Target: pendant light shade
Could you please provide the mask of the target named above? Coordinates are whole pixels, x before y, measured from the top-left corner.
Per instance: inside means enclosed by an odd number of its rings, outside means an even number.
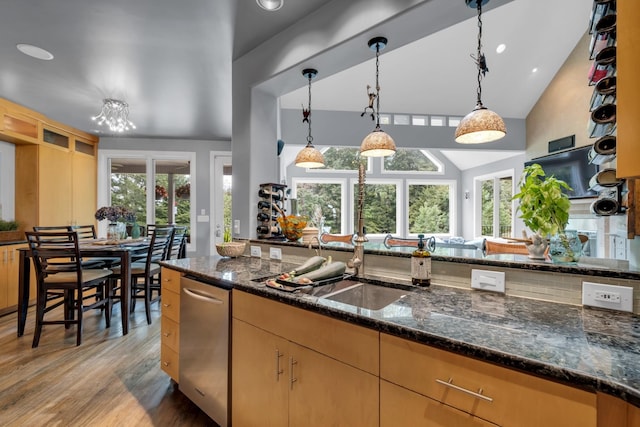
[[[324,157],[322,153],[312,145],[313,138],[311,135],[311,80],[317,76],[318,71],[314,69],[304,69],[302,72],[303,76],[308,79],[308,84],[309,102],[307,111],[303,107],[303,122],[307,122],[308,128],[307,145],[297,154],[295,161],[295,166],[306,168],[317,168],[324,167]]]
[[[379,66],[379,53],[387,44],[388,40],[384,37],[376,37],[368,41],[368,47],[376,51],[376,82],[375,93],[369,93],[369,108],[373,107],[373,102],[372,97],[375,97],[376,105],[375,111],[376,125],[375,129],[363,139],[360,149],[360,155],[367,157],[382,157],[392,155],[396,152],[396,146],[393,138],[383,131],[380,127],[380,117],[379,113],[380,105]],[[368,110],[365,107],[365,112]]]
[[[496,113],[483,106],[481,98],[482,90],[481,81],[485,74],[489,71],[486,62],[485,55],[481,52],[482,44],[482,5],[486,4],[490,0],[465,0],[467,6],[477,9],[478,17],[478,31],[477,56],[475,59],[478,69],[477,78],[478,85],[477,90],[477,104],[473,111],[465,116],[460,122],[455,132],[455,141],[464,144],[475,144],[491,142],[500,139],[506,135],[506,127],[502,118]]]
[[[472,144],[483,143],[498,140],[506,135],[506,128],[503,119],[496,113],[479,104],[475,109],[464,117],[459,124],[455,133],[455,141],[464,144]]]

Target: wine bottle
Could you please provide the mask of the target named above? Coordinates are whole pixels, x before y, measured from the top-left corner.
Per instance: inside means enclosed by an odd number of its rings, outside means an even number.
[[[257,227],[257,230],[258,234],[267,234],[271,232],[273,234],[279,234],[280,230],[278,226],[266,226],[262,225]]]
[[[266,221],[270,220],[275,221],[277,220],[277,216],[275,215],[270,215],[264,212],[261,212],[257,214],[257,217],[258,221]]]
[[[282,195],[280,192],[274,191],[270,191],[266,189],[261,188],[258,193],[259,197],[269,199],[270,197],[273,201],[274,200],[278,201],[282,199]]]

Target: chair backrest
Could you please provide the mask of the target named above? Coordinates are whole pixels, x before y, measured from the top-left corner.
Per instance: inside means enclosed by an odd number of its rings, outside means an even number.
[[[145,262],[146,266],[146,271],[149,272],[151,268],[151,263],[156,263],[160,261],[165,260],[168,252],[168,248],[171,242],[171,238],[173,233],[173,228],[162,227],[164,228],[157,227],[152,234],[149,248]]]
[[[82,268],[78,240],[78,236],[76,232],[62,231],[35,231],[33,232],[25,232],[30,251],[34,264],[38,281],[42,282],[48,275],[63,272],[77,271],[77,282],[82,284]]]
[[[97,238],[95,227],[92,223],[88,225],[78,225],[70,226],[70,231],[76,231],[80,240],[87,239],[93,239]]]
[[[175,259],[184,258],[186,255],[186,237],[187,226],[177,226],[173,228],[173,233],[171,238],[171,242],[168,247],[168,251],[166,259]]]
[[[516,242],[515,243],[494,241],[489,239],[485,239],[483,243],[483,251],[485,255],[498,254],[517,254],[528,255],[529,253],[524,243]]]
[[[70,226],[34,226],[32,231],[41,232],[65,232],[72,231],[71,229],[70,231]]]
[[[153,233],[156,228],[172,228],[175,226],[168,224],[147,224],[146,227],[147,237],[152,237]]]

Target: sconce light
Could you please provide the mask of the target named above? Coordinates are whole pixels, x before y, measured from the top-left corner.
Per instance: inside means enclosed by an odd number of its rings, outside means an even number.
[[[486,143],[500,139],[506,135],[506,127],[502,118],[494,112],[488,109],[482,104],[481,97],[482,90],[481,85],[481,81],[483,77],[488,71],[485,56],[481,51],[482,43],[482,5],[488,3],[489,0],[465,0],[468,7],[477,8],[478,16],[478,35],[477,56],[475,59],[478,69],[477,78],[478,85],[477,90],[477,104],[473,111],[465,116],[460,122],[455,132],[455,141],[459,143],[468,144]]]
[[[380,128],[380,97],[379,74],[379,53],[387,44],[388,40],[384,37],[376,37],[368,41],[368,46],[376,51],[376,81],[375,92],[368,92],[369,99],[369,103],[361,115],[364,116],[371,109],[371,117],[376,119],[376,127],[370,134],[365,137],[361,144],[360,151],[360,156],[375,157],[379,157],[388,156],[394,154],[396,150],[395,142],[391,137]],[[374,99],[376,102],[375,112],[373,105]]]
[[[313,138],[311,134],[311,80],[317,76],[318,71],[314,69],[305,69],[301,72],[308,80],[308,90],[309,102],[307,111],[303,107],[303,123],[307,121],[308,129],[307,143],[306,147],[301,150],[296,157],[295,162],[296,166],[307,168],[319,168],[324,166],[324,158],[321,152],[312,145]]]

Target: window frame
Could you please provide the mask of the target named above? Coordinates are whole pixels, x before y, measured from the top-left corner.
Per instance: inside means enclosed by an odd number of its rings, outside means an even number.
[[[365,178],[365,185],[395,185],[396,189],[396,233],[390,233],[394,235],[401,235],[405,229],[404,212],[402,208],[405,205],[402,184],[404,179],[367,178]],[[349,227],[351,228],[350,233],[357,233],[357,224],[353,223],[351,219],[355,216],[356,212],[355,201],[355,193],[354,186],[358,185],[358,178],[349,178],[349,190],[352,194],[349,198],[349,208],[350,214],[348,222]],[[382,241],[386,236],[388,234],[378,233],[368,233],[367,236],[369,241],[378,240]],[[365,229],[367,225],[365,220]]]
[[[417,238],[419,233],[409,233],[409,220],[408,216],[410,199],[409,201],[409,187],[412,185],[449,185],[449,233],[445,234],[441,233],[435,234],[432,236],[441,237],[458,236],[457,223],[457,212],[458,198],[456,197],[458,184],[456,180],[450,179],[440,179],[436,180],[432,179],[405,179],[405,186],[406,202],[404,205],[405,211],[407,214],[406,228],[404,230],[404,235],[408,238]]]
[[[291,179],[291,198],[297,199],[297,184],[339,184],[341,187],[341,213],[340,218],[341,230],[339,234],[348,234],[347,219],[349,217],[347,211],[348,205],[344,203],[348,194],[347,183],[348,178],[314,178],[312,179],[304,177],[296,177]]]
[[[440,176],[445,175],[445,164],[434,155],[428,150],[417,148],[398,148],[398,150],[407,150],[419,151],[438,167],[438,171],[408,171],[386,170],[385,165],[384,158],[381,158],[380,165],[382,175],[419,175]]]
[[[474,202],[473,211],[473,226],[474,236],[483,237],[499,237],[499,231],[500,227],[499,220],[499,215],[500,179],[511,177],[512,183],[512,194],[515,194],[516,181],[515,172],[513,168],[473,177],[473,198]],[[494,197],[493,200],[494,204],[493,221],[493,236],[487,236],[482,234],[482,181],[493,180]],[[516,206],[515,200],[511,200],[511,231],[515,230]]]

